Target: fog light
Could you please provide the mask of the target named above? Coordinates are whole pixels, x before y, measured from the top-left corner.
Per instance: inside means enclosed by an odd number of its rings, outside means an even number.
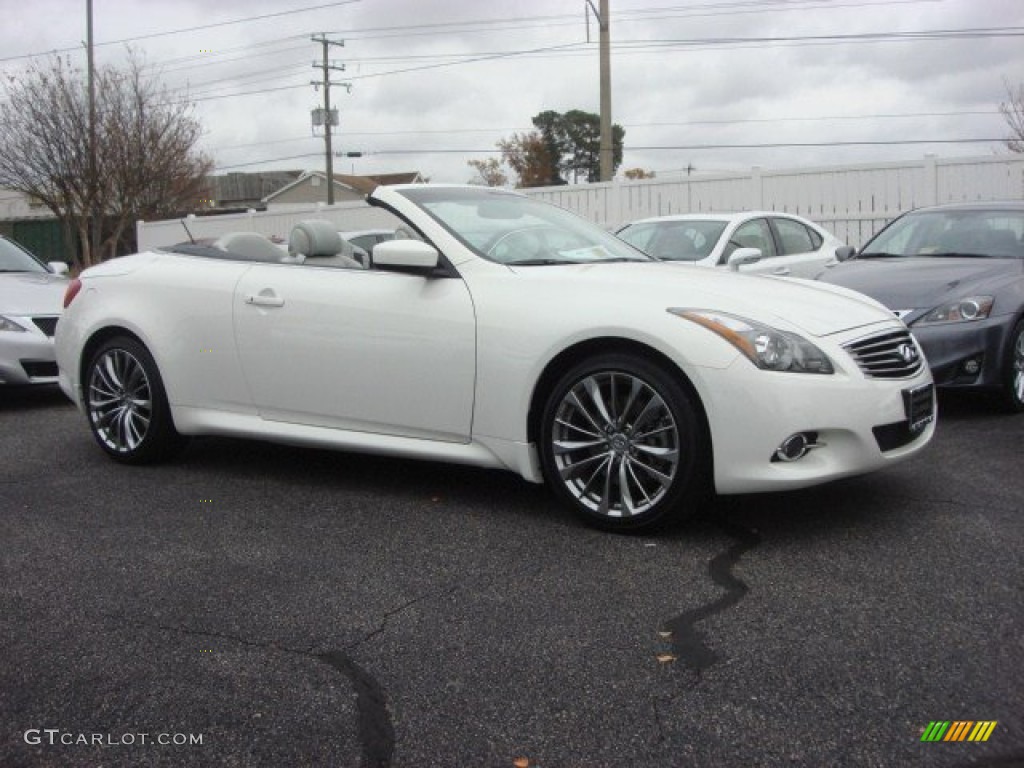
[[[805,432],[792,435],[782,442],[773,454],[772,461],[794,462],[804,457],[810,450],[822,446],[817,441],[817,433],[811,432]]]
[[[980,357],[973,357],[963,362],[962,367],[963,372],[968,375],[973,376],[977,375],[981,371],[982,361]]]

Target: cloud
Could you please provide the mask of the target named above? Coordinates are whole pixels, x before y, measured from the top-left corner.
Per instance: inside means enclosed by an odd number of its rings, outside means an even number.
[[[309,83],[320,76],[312,65],[322,52],[309,36],[324,32],[347,43],[331,56],[348,67],[331,78],[353,82],[351,95],[336,86],[331,95],[342,116],[337,146],[376,154],[344,161],[346,170],[369,173],[416,169],[440,181],[465,181],[471,174],[465,162],[479,154],[438,153],[438,149],[491,150],[500,137],[531,129],[530,118],[544,109],[598,111],[597,45],[587,45],[584,13],[578,0],[500,4],[461,0],[370,0],[311,11],[317,0],[225,0],[213,6],[203,0],[114,0],[95,5],[96,39],[109,41],[281,12],[288,15],[139,40],[135,44],[153,64],[162,63],[166,85],[206,98],[195,107],[207,130],[206,145],[221,166],[264,162],[265,167],[322,168],[323,141],[311,135],[309,112],[323,97]],[[1024,77],[1024,50],[1019,37],[881,43],[822,41],[740,44],[720,42],[727,38],[801,37],[952,29],[1024,27],[1024,4],[1016,0],[889,0],[805,0],[748,7],[709,2],[652,4],[646,0],[614,0],[613,4],[613,118],[627,128],[624,167],[640,166],[666,172],[694,165],[700,170],[858,162],[916,157],[933,150],[945,155],[988,154],[993,145],[952,145],[713,149],[712,145],[887,140],[905,136],[964,138],[1006,133],[996,109],[1004,95],[1003,80]],[[11,55],[69,47],[84,62],[85,13],[68,14],[65,0],[37,0],[0,30],[0,49]],[[987,115],[881,117],[899,113],[987,112]],[[99,48],[101,61],[124,56],[122,45]],[[531,50],[535,53],[449,65],[460,58],[484,58]],[[698,144],[699,148],[675,151],[638,149]],[[419,154],[386,154],[407,149]]]

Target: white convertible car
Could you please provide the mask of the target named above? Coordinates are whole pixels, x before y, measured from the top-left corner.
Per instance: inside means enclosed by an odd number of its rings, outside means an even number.
[[[929,369],[908,329],[885,308],[862,296],[837,287],[707,270],[684,270],[655,261],[612,235],[561,209],[511,192],[475,187],[413,185],[376,188],[367,201],[395,213],[411,236],[377,244],[368,268],[346,256],[338,232],[326,222],[303,222],[292,233],[289,256],[240,236],[233,250],[193,244],[116,259],[86,271],[69,286],[56,341],[61,387],[81,408],[100,447],[120,462],[139,463],[161,459],[181,447],[185,436],[215,434],[511,469],[529,481],[545,483],[587,522],[612,530],[648,530],[691,511],[707,489],[726,494],[798,488],[887,466],[921,451],[934,433],[934,398]]]

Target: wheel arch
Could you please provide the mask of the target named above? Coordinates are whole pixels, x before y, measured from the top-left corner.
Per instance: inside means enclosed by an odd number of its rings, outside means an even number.
[[[90,336],[83,346],[79,360],[77,375],[79,387],[84,391],[86,384],[86,373],[88,365],[97,349],[108,340],[119,337],[128,337],[140,344],[148,350],[148,346],[138,334],[126,327],[114,325],[104,327],[97,330]]]
[[[533,391],[527,416],[527,434],[529,443],[537,444],[540,436],[542,417],[545,405],[555,385],[564,373],[577,364],[591,357],[603,354],[618,353],[634,355],[658,366],[678,379],[691,401],[699,417],[701,433],[708,445],[706,470],[709,478],[713,476],[713,440],[704,403],[689,377],[675,362],[658,350],[639,341],[620,337],[597,337],[578,342],[563,350],[548,362],[541,374]]]

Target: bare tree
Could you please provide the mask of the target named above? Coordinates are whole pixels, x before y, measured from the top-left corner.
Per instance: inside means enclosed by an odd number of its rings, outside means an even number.
[[[59,57],[29,67],[23,74],[8,79],[0,120],[0,184],[40,200],[62,222],[68,235],[79,243],[78,266],[88,266],[116,254],[122,239],[131,239],[134,220],[174,215],[192,207],[202,194],[212,162],[196,149],[202,131],[190,104],[172,96],[155,77],[147,78],[137,57],[131,56],[126,68],[101,67],[95,72],[97,156],[95,179],[90,172],[88,94],[84,74]],[[91,252],[89,235],[95,210],[102,223],[100,253]]]
[[[479,177],[483,184],[489,187],[501,187],[506,185],[509,180],[508,175],[505,171],[500,160],[496,158],[489,158],[485,160],[470,160],[467,164],[475,169]]]
[[[1024,83],[1018,85],[1016,90],[1006,81],[1007,101],[1000,103],[1000,110],[1011,132],[1010,136],[1006,141],[1007,146],[1012,152],[1024,153]]]

